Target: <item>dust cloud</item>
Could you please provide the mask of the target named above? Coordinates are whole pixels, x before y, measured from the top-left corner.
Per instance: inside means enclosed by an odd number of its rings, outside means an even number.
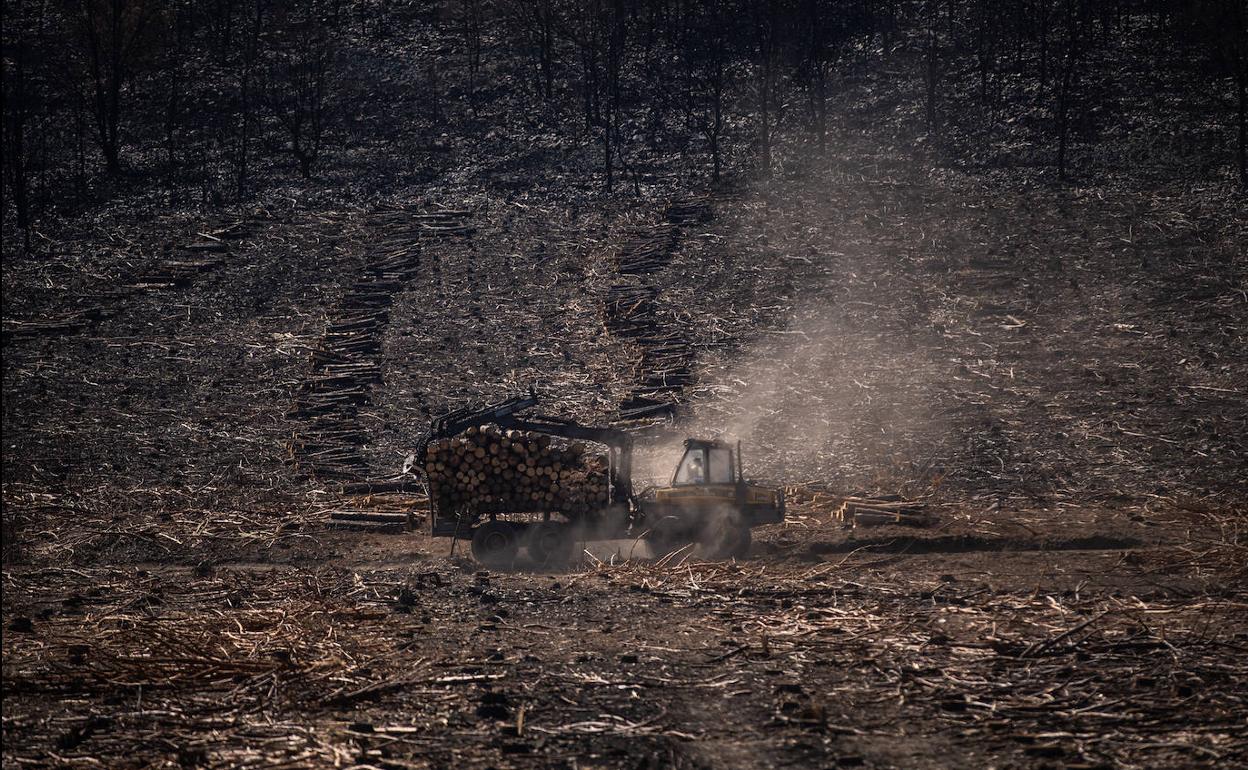
[[[936,366],[926,350],[905,333],[878,327],[854,309],[828,304],[809,304],[794,312],[788,325],[759,339],[751,345],[704,361],[693,395],[690,414],[656,436],[640,441],[635,476],[640,483],[668,484],[686,436],[741,441],[746,477],[784,484],[817,483],[849,491],[901,491],[900,487],[940,467],[940,445],[945,434],[930,402]]]

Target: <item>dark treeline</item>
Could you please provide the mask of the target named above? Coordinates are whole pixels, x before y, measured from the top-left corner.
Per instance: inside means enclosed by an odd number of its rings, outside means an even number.
[[[1117,84],[1103,52],[1118,45],[1114,66],[1127,65],[1179,84],[1214,105],[1208,119],[1225,127],[1225,157],[1245,185],[1248,66],[1245,0],[533,0],[319,1],[290,3],[261,0],[47,0],[4,3],[3,59],[5,219],[23,228],[49,209],[78,207],[123,182],[166,191],[170,203],[214,204],[248,199],[269,184],[274,170],[311,179],[351,145],[419,125],[429,138],[477,129],[484,116],[523,112],[582,142],[602,185],[637,184],[638,155],[673,140],[713,179],[733,170],[769,174],[781,147],[821,153],[829,141],[829,104],[857,61],[904,69],[919,87],[901,91],[915,103],[916,131],[940,139],[975,101],[993,121],[1008,125],[1015,113],[1039,115],[1030,137],[1060,178],[1071,173],[1073,143],[1095,140],[1094,121]],[[403,86],[369,87],[397,57],[413,76]],[[361,113],[389,114],[389,121],[359,121]],[[419,37],[427,45],[401,47]]]

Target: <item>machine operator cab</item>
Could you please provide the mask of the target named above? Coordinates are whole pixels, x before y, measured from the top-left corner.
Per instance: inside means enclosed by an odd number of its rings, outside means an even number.
[[[736,510],[747,526],[783,521],[784,512],[782,490],[761,487],[747,482],[743,478],[739,442],[735,448],[724,441],[695,439],[691,438],[684,442],[685,452],[677,466],[669,487],[657,490],[655,500],[660,510],[675,514],[678,509],[686,512]]]
[[[738,479],[733,450],[716,442],[699,441],[694,439],[685,441],[686,451],[673,476],[672,487],[711,484],[736,484]]]

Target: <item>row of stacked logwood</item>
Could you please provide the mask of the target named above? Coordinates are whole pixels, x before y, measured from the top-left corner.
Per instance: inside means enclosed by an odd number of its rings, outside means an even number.
[[[462,436],[435,440],[426,449],[424,463],[431,494],[443,511],[472,511],[480,513],[521,512],[562,512],[568,514],[581,514],[600,508],[608,502],[608,475],[606,458],[587,450],[583,444],[562,442],[545,435],[482,426],[469,428]]]
[[[684,399],[684,389],[694,381],[693,365],[696,353],[689,343],[686,328],[671,326],[671,319],[664,316],[657,300],[663,285],[653,275],[666,267],[676,253],[686,225],[704,223],[712,218],[711,202],[708,197],[698,196],[670,202],[665,211],[666,222],[639,229],[628,238],[613,259],[619,280],[609,288],[604,306],[604,325],[609,334],[635,343],[639,356],[635,368],[637,379],[634,389],[618,407],[623,419],[640,419],[675,413]]]
[[[464,210],[411,211],[404,209],[384,209],[369,215],[368,257],[357,278],[348,287],[312,353],[309,372],[299,387],[288,415],[296,423],[288,448],[291,463],[312,477],[361,483],[372,475],[364,449],[371,439],[359,415],[372,406],[372,389],[383,380],[382,344],[395,298],[420,271],[423,241],[431,236],[445,237],[471,234],[470,213]]]
[[[146,291],[190,287],[199,275],[216,269],[226,264],[230,250],[227,240],[241,238],[250,234],[250,230],[243,221],[201,235],[201,240],[182,245],[179,252],[170,252],[146,268],[130,276],[107,284],[97,283],[98,288],[74,297],[75,306],[62,311],[36,317],[4,319],[1,334],[5,344],[12,340],[54,337],[82,333],[104,320],[116,315],[133,296]]]

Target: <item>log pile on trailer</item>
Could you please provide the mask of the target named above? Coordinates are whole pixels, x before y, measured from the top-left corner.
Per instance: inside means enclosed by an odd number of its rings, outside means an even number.
[[[552,442],[552,437],[520,430],[503,430],[493,425],[470,427],[460,436],[435,440],[426,447],[424,463],[431,496],[442,510],[481,513],[526,512],[561,512],[567,514],[583,514],[606,505],[609,499],[608,467],[606,459],[587,450],[583,442]]]

